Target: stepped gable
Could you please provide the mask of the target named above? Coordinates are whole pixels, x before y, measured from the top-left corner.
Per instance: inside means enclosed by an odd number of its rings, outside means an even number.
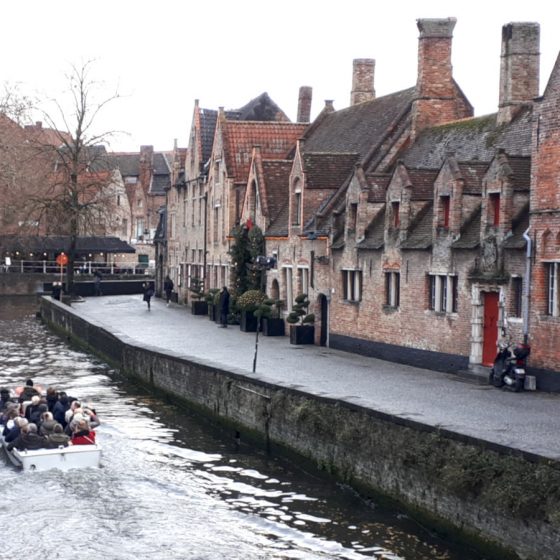
[[[464,179],[463,194],[481,195],[482,190],[482,181],[488,169],[489,163],[483,162],[458,162],[458,165],[463,181]]]
[[[303,154],[303,168],[305,175],[305,189],[338,189],[351,172],[359,156],[355,153],[311,153],[307,151]]]
[[[409,229],[409,234],[406,240],[401,245],[401,249],[428,249],[432,246],[433,240],[433,204],[430,202],[425,205],[415,218]]]
[[[307,125],[281,122],[234,121],[226,120],[224,124],[223,136],[224,140],[223,145],[228,176],[235,178],[236,183],[246,183],[248,178],[253,147],[259,146],[262,159],[285,159],[303,133]]]
[[[488,162],[492,160],[498,149],[502,149],[510,156],[530,156],[531,138],[531,121],[532,111],[528,109],[522,111],[513,121],[505,125],[498,125],[496,119],[497,114],[469,119],[465,119],[427,129],[420,133],[413,145],[407,149],[402,158],[407,167],[439,169],[449,153],[453,153],[458,161],[467,162],[481,161]]]
[[[383,248],[385,231],[385,207],[380,210],[368,225],[365,231],[364,238],[361,242],[357,244],[357,248],[367,250],[367,249],[376,250]]]
[[[304,152],[343,153],[357,153],[363,160],[373,147],[382,141],[388,131],[394,129],[398,122],[410,107],[415,95],[415,87],[405,90],[384,96],[343,109],[325,114],[316,126],[311,125],[308,132],[305,136]]]
[[[481,206],[480,204],[462,226],[459,239],[453,243],[451,247],[454,249],[474,249],[479,246],[480,242],[481,216]]]

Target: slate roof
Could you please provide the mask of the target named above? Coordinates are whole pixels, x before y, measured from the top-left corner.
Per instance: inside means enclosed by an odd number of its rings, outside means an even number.
[[[475,249],[480,243],[481,212],[481,204],[477,208],[465,223],[464,223],[460,233],[460,238],[452,244],[452,249]]]
[[[512,221],[512,235],[505,239],[503,246],[506,249],[524,249],[526,246],[526,241],[523,234],[529,226],[529,203],[527,203]]]
[[[386,196],[386,191],[391,179],[391,175],[387,174],[366,174],[366,176],[368,187],[368,194],[367,203],[381,203],[385,202]]]
[[[70,236],[9,236],[0,236],[0,246],[5,251],[10,251],[21,250],[23,247],[26,251],[39,252],[51,252],[58,253],[63,251],[68,253],[70,245]],[[77,252],[106,253],[134,253],[137,251],[127,243],[116,237],[88,236],[90,237],[78,237],[76,248]]]
[[[458,165],[464,180],[463,194],[473,194],[480,195],[482,191],[482,180],[488,169],[489,164],[485,162],[475,163],[477,162],[459,162]]]
[[[288,200],[286,200],[279,210],[277,215],[275,219],[270,223],[265,234],[268,237],[284,237],[288,236],[289,206]]]
[[[266,191],[266,208],[268,216],[272,220],[278,217],[286,203],[288,196],[289,177],[293,162],[289,160],[262,160],[262,166]]]
[[[513,187],[515,191],[530,191],[531,175],[531,157],[508,157],[508,162],[514,173],[513,177],[514,183]]]
[[[432,236],[433,234],[433,204],[430,202],[425,205],[418,213],[409,228],[409,234],[406,240],[401,245],[401,249],[427,249],[431,247],[433,242]]]
[[[438,170],[414,169],[407,169],[408,176],[412,184],[411,200],[433,200],[434,188],[434,183],[438,173]]]
[[[403,115],[410,107],[415,94],[415,87],[354,105],[344,109],[327,114],[316,124],[310,126],[304,138],[303,152],[344,153],[357,153],[362,158],[366,157],[374,145],[378,144],[388,131],[392,130]]]
[[[303,167],[306,179],[305,187],[311,189],[338,189],[354,168],[354,164],[358,158],[358,154],[354,153],[310,153],[306,151],[303,155]]]
[[[384,246],[385,214],[385,206],[375,216],[367,227],[365,231],[364,239],[356,245],[358,249],[370,249],[375,250],[380,249]]]
[[[248,178],[253,147],[259,146],[263,159],[286,159],[289,152],[301,136],[307,125],[281,122],[235,121],[225,121],[223,135],[224,141],[223,145],[228,175],[235,178],[235,182],[246,182]]]
[[[402,159],[407,167],[439,169],[442,165],[447,155],[453,153],[458,161],[473,162],[477,160],[481,162],[488,162],[492,160],[498,149],[502,149],[510,156],[530,156],[531,138],[531,109],[523,110],[511,123],[504,125],[498,125],[496,121],[497,114],[457,121],[427,129],[420,134],[416,140],[405,153]]]
[[[110,155],[111,159],[115,162],[115,166],[119,169],[123,177],[130,176],[139,176],[139,161],[140,153],[114,153]]]

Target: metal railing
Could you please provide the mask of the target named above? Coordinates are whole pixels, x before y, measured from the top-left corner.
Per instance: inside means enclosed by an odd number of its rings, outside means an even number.
[[[121,275],[125,274],[136,275],[147,275],[154,273],[154,268],[145,263],[105,263],[90,261],[80,261],[74,263],[74,271],[76,275],[92,275],[98,272],[104,275]],[[0,264],[0,273],[41,274],[65,274],[67,270],[66,266],[61,266],[54,261],[50,261],[42,260],[38,261],[26,260],[11,260],[10,264],[4,263]]]

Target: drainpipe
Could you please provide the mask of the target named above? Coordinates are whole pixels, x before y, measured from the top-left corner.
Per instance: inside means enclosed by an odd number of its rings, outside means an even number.
[[[206,191],[203,196],[204,204],[204,229],[203,252],[203,285],[205,290],[207,290],[209,286],[208,286],[206,277],[207,271],[207,246],[208,224],[208,214],[207,210],[208,204],[208,195]]]
[[[529,323],[529,300],[531,276],[531,262],[532,242],[531,238],[528,234],[530,227],[522,234],[527,243],[526,262],[526,280],[523,287],[522,311],[523,319],[523,343],[528,345]]]

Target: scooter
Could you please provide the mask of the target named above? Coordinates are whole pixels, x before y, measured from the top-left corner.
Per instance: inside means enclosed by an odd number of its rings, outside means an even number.
[[[489,376],[489,383],[497,387],[502,387],[517,392],[521,391],[524,387],[526,372],[526,362],[531,350],[529,345],[525,344],[518,344],[512,351],[512,343],[500,342],[495,360]]]

